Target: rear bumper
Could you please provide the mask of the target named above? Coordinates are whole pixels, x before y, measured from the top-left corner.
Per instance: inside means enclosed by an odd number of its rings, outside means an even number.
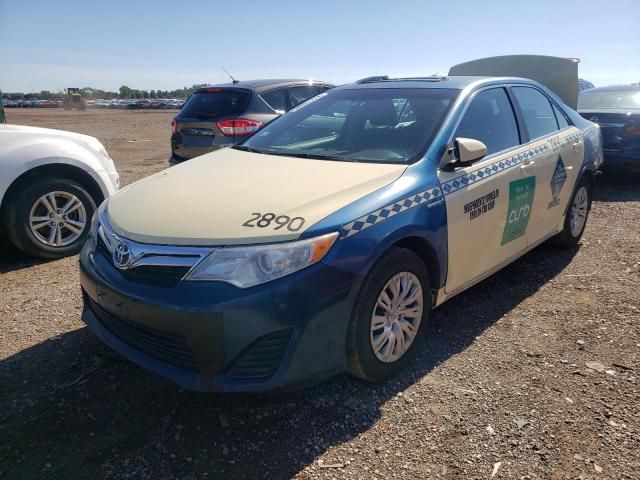
[[[171,167],[172,166],[182,163],[190,159],[224,148],[234,145],[232,142],[228,144],[212,145],[211,147],[196,154],[184,156],[179,155],[173,152],[168,161]]]
[[[603,149],[604,159],[603,168],[612,167],[624,167],[636,169],[640,169],[640,151],[626,152],[622,152]]]
[[[84,301],[83,320],[102,341],[123,356],[146,369],[169,379],[190,390],[228,392],[252,392],[291,389],[318,382],[346,368],[345,338],[352,303],[353,274],[321,263],[297,273],[264,285],[246,289],[239,289],[230,285],[212,282],[179,282],[170,286],[125,278],[88,240],[80,255],[80,277]]]
[[[188,141],[184,139],[180,132],[171,134],[171,146],[172,154],[168,162],[173,165],[226,147],[232,146],[240,140],[239,138],[229,137],[222,135],[196,137],[197,142],[194,145],[194,140]]]

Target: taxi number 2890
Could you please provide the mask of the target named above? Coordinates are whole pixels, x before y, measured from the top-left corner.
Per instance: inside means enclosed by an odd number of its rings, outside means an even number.
[[[242,226],[251,228],[255,227],[264,228],[271,227],[276,230],[286,227],[286,229],[292,232],[299,231],[303,226],[305,222],[305,219],[301,217],[294,217],[292,218],[286,215],[277,215],[273,213],[265,213],[253,212],[251,218],[243,223]]]

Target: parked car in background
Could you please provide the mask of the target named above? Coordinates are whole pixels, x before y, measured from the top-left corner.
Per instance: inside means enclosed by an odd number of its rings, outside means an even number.
[[[595,87],[593,83],[587,80],[582,79],[578,79],[578,91],[581,92],[585,90],[591,89]]]
[[[254,80],[215,85],[198,89],[188,99],[180,111],[171,122],[171,147],[172,153],[168,163],[173,165],[223,147],[231,146],[239,142],[285,112],[311,97],[330,89],[333,85],[323,82],[313,82],[302,80]]]
[[[626,86],[613,86],[596,88],[581,92],[578,101],[578,112],[585,118],[599,125],[603,136],[603,151],[605,159],[605,168],[611,166],[624,166],[640,171],[640,85],[630,85]]]
[[[80,274],[84,303],[83,321],[107,344],[129,359],[192,390],[257,391],[297,387],[323,379],[344,370],[369,381],[384,381],[400,371],[415,354],[433,309],[547,240],[565,249],[578,244],[588,218],[595,172],[601,157],[599,128],[566,105],[565,100],[535,81],[519,78],[465,76],[461,77],[373,78],[325,91],[262,128],[241,144],[213,152],[134,183],[102,204],[90,237],[80,255]],[[218,104],[244,106],[232,87]],[[572,100],[577,94],[577,74],[563,81]],[[542,74],[556,72],[541,60]]]
[[[95,138],[85,135],[49,129],[12,125],[0,125],[0,228],[17,248],[30,255],[45,258],[57,258],[78,252],[89,232],[91,219],[98,205],[107,197],[115,193],[119,186],[119,178],[113,162],[101,143]]]

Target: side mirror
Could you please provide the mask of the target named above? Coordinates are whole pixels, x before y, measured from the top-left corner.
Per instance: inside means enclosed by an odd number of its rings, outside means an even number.
[[[480,159],[487,155],[487,146],[481,141],[469,138],[459,137],[455,139],[455,146],[458,156],[459,161],[462,163],[469,163]]]
[[[456,137],[452,145],[449,146],[441,162],[441,168],[452,169],[456,166],[465,165],[480,159],[487,155],[487,146],[482,142],[475,139],[460,137]]]

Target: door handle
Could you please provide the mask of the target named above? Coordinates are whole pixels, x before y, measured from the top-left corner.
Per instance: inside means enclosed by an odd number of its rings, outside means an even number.
[[[582,145],[582,141],[580,140],[575,142],[572,145],[574,150],[578,150],[581,145]]]
[[[529,160],[531,161],[526,162],[526,160],[520,167],[520,168],[523,173],[526,173],[527,172],[529,168],[531,168],[535,167],[535,161]]]

